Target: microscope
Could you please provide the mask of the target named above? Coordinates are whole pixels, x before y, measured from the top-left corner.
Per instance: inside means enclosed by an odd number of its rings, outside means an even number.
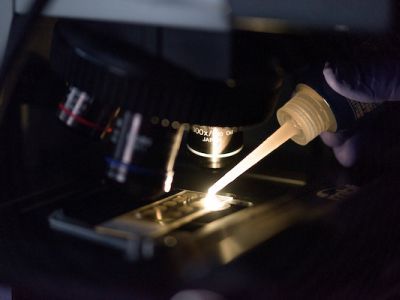
[[[201,277],[217,266],[226,265],[248,253],[291,226],[320,218],[330,213],[339,201],[358,191],[355,185],[344,182],[338,187],[310,184],[304,174],[293,176],[293,172],[267,172],[276,169],[272,161],[263,166],[267,171],[255,171],[218,195],[218,203],[207,203],[206,189],[228,167],[235,165],[248,149],[246,145],[260,128],[257,124],[267,124],[279,100],[289,94],[290,74],[304,68],[304,62],[323,60],[330,43],[315,45],[325,39],[339,39],[353,32],[380,32],[389,28],[391,13],[391,1],[381,1],[378,8],[373,1],[349,1],[345,4],[337,1],[274,1],[150,1],[73,1],[55,0],[49,2],[38,18],[40,28],[33,35],[47,45],[44,56],[30,55],[21,66],[8,110],[16,115],[5,129],[20,126],[25,164],[28,185],[34,186],[32,178],[38,175],[40,189],[15,196],[24,203],[22,210],[24,229],[32,223],[38,224],[29,236],[38,236],[41,231],[50,241],[43,242],[58,253],[79,251],[82,242],[83,253],[96,256],[95,260],[118,261],[117,265],[146,267],[157,272],[172,265],[177,278],[188,280]],[[15,0],[2,12],[6,30],[0,36],[13,40],[13,29],[29,10],[30,0]],[[273,156],[274,162],[290,165],[294,155],[289,145],[288,156]],[[306,150],[309,156],[320,150],[317,144]],[[6,54],[4,42],[0,48]]]

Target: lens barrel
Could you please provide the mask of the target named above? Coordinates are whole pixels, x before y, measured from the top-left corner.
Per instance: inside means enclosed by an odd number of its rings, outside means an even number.
[[[193,125],[189,133],[187,143],[187,147],[191,156],[203,166],[210,168],[222,168],[227,166],[232,163],[233,159],[243,148],[243,133],[238,127],[218,127]]]

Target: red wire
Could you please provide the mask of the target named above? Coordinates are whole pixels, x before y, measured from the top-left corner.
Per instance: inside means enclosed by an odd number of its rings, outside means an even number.
[[[63,111],[65,113],[70,117],[71,117],[77,122],[87,127],[93,128],[93,129],[101,131],[104,129],[99,126],[99,125],[80,116],[75,114],[70,110],[65,107],[64,104],[60,103],[59,105],[59,109]]]

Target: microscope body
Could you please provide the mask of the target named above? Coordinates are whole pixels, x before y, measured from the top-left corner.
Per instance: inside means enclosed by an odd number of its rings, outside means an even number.
[[[338,11],[338,1],[297,1],[295,7],[288,1],[265,2],[232,0],[192,1],[79,1],[53,0],[43,13],[43,28],[51,38],[45,41],[49,46],[41,57],[28,58],[17,81],[8,139],[23,150],[14,154],[20,164],[11,164],[4,179],[10,181],[13,173],[24,194],[6,211],[9,215],[20,214],[24,236],[34,249],[51,249],[55,261],[41,257],[45,270],[51,273],[54,264],[67,274],[81,274],[62,259],[88,266],[90,280],[99,274],[104,262],[129,285],[127,278],[147,278],[146,288],[167,278],[169,282],[190,282],[206,277],[217,266],[226,265],[292,226],[319,219],[334,211],[338,202],[356,193],[359,188],[340,177],[338,187],[327,189],[331,177],[319,174],[310,181],[308,171],[321,167],[315,160],[316,154],[327,157],[319,145],[314,145],[302,151],[289,145],[282,153],[277,153],[221,194],[222,205],[218,208],[207,206],[205,190],[247,150],[247,142],[257,143],[257,134],[264,138],[271,131],[270,118],[280,97],[288,96],[287,73],[302,67],[309,29],[315,28],[342,33],[363,30],[375,32],[386,28],[390,22],[390,1],[381,1],[378,8],[373,1],[347,1],[344,13],[331,14],[332,10]],[[12,28],[29,8],[29,0],[13,0],[6,9],[0,9],[0,37],[0,55],[5,52],[5,37],[12,37]],[[35,260],[23,255],[23,261],[29,266]],[[92,255],[92,261],[87,262],[80,254]],[[105,273],[98,278],[110,279]],[[326,39],[316,32],[317,39]]]

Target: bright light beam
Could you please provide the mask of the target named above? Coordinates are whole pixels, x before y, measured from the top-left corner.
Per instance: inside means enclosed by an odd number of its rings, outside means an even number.
[[[214,194],[210,194],[208,193],[204,199],[203,197],[203,204],[205,209],[211,211],[218,211],[226,209],[230,207],[230,204],[228,203],[228,199],[232,199],[229,197],[220,197]]]
[[[294,136],[299,133],[299,129],[291,122],[286,122],[254,150],[215,183],[208,189],[208,194],[214,195],[221,190],[227,185],[233,181],[239,176],[257,163],[262,159],[273,151],[285,142]]]

